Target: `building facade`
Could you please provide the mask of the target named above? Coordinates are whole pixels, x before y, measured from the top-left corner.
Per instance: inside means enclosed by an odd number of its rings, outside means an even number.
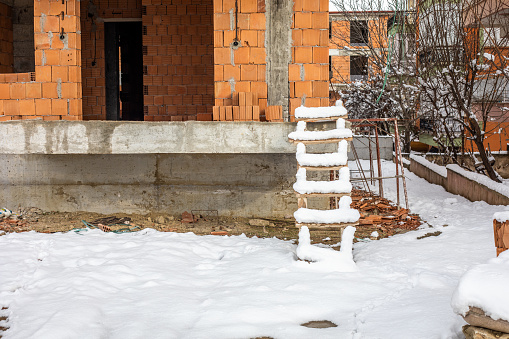
[[[296,106],[319,106],[328,104],[328,56],[329,52],[328,1],[302,0],[292,1],[234,0],[0,0],[0,121],[30,119],[57,120],[130,120],[153,121],[219,120],[213,114],[215,106],[243,106],[237,100],[238,93],[248,93],[256,100],[250,105],[259,107],[258,119],[265,120],[266,106],[280,106],[281,120],[290,121]]]

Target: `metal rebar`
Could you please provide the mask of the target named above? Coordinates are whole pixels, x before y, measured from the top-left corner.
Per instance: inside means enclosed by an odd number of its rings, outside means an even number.
[[[406,186],[406,182],[404,174],[404,169],[402,160],[402,156],[400,146],[399,139],[399,135],[397,119],[396,119],[394,123],[395,123],[395,129],[396,149],[395,147],[396,153],[396,161],[400,160],[399,161],[401,168],[402,177],[404,192],[405,202],[405,206],[407,210],[409,207],[408,202],[408,198]],[[399,178],[397,178],[398,186],[397,184],[398,196],[398,207],[399,205]],[[398,175],[398,165],[396,165],[396,175]],[[398,156],[399,154],[399,158],[398,160]]]
[[[377,158],[378,176],[380,177],[382,176],[382,172],[380,154],[379,140],[378,133],[378,126],[377,128],[376,126],[375,131],[376,144]],[[382,180],[380,178],[379,183],[379,194],[382,198],[384,197],[383,186]]]

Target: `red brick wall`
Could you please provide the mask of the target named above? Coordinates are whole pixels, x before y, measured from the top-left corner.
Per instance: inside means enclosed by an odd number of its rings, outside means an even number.
[[[25,119],[64,120],[81,120],[82,116],[81,105],[81,75],[80,71],[81,59],[81,37],[79,33],[80,10],[76,0],[67,0],[63,6],[60,1],[34,0],[34,7],[35,73],[25,73],[0,74],[0,121]],[[64,31],[64,39],[60,40],[60,34],[62,27]],[[60,13],[64,11],[63,21]]]
[[[0,3],[0,73],[9,73],[13,71],[13,36],[12,13],[12,8],[6,4]]]
[[[214,102],[214,68],[213,45],[213,0],[168,0],[166,4],[161,4],[161,0],[142,0],[144,8],[143,22],[144,30],[143,43],[145,50],[143,60],[146,70],[144,77],[145,105],[145,120],[150,121],[167,120],[180,121],[202,119],[204,115],[211,115]]]

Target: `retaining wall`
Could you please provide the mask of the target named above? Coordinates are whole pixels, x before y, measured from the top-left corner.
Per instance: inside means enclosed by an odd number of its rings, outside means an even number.
[[[499,192],[505,190],[505,187],[494,182],[490,182],[490,179],[480,174],[471,172],[467,172],[456,165],[448,165],[447,168],[432,163],[421,157],[411,156],[410,163],[410,170],[418,176],[425,179],[429,182],[444,187],[448,192],[462,196],[472,201],[483,201],[493,205],[509,205],[509,195]],[[501,187],[497,191],[494,187]],[[444,177],[444,171],[446,171],[446,175]]]

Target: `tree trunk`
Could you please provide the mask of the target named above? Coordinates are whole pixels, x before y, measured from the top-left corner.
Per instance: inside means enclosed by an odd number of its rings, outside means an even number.
[[[489,162],[488,155],[485,150],[483,143],[483,134],[478,123],[474,119],[469,119],[470,128],[471,127],[475,133],[475,137],[474,142],[479,151],[479,155],[481,159],[487,174],[493,180],[500,183],[501,182],[499,178],[493,168]]]

